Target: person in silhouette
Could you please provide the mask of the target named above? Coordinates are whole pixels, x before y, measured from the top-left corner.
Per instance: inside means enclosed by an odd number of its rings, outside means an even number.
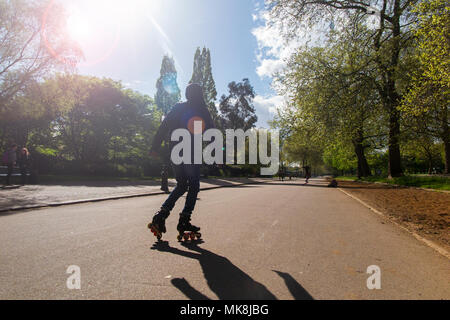
[[[201,229],[190,223],[191,215],[195,207],[197,197],[200,187],[200,164],[194,164],[194,145],[191,143],[190,155],[190,163],[172,164],[177,184],[167,199],[162,205],[160,209],[154,216],[152,221],[148,226],[159,239],[166,232],[165,221],[174,207],[177,201],[183,194],[187,192],[186,202],[183,210],[180,214],[180,217],[177,229],[181,234],[185,231],[197,232]],[[200,121],[202,125],[202,132],[214,127],[213,121],[204,100],[202,87],[196,83],[188,85],[186,89],[186,102],[176,104],[164,119],[155,136],[150,153],[153,157],[157,155],[163,140],[169,140],[170,155],[174,146],[180,142],[172,142],[170,138],[173,131],[177,129],[187,129],[190,133],[192,142],[194,133],[194,123]]]
[[[307,165],[302,168],[304,168],[305,176],[305,181],[306,185],[308,183],[311,176],[311,170],[310,166]]]

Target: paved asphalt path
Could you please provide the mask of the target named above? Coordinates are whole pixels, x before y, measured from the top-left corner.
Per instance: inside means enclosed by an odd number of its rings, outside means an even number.
[[[9,299],[256,299],[450,299],[450,261],[402,230],[386,221],[338,190],[324,187],[325,181],[312,180],[310,186],[303,186],[303,179],[290,182],[253,185],[204,191],[199,194],[198,208],[193,217],[193,223],[202,227],[204,243],[183,246],[176,241],[177,214],[183,203],[178,204],[167,223],[168,231],[162,239],[167,241],[155,245],[155,238],[146,227],[154,212],[164,200],[164,195],[58,207],[0,215],[0,298]],[[67,268],[72,265],[80,266],[81,275],[81,290],[69,290],[66,285]],[[381,271],[381,290],[369,290],[365,284],[370,275],[365,272],[370,265],[378,265]]]

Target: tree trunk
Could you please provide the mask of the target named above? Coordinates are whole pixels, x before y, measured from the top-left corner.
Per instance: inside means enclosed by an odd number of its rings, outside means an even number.
[[[428,164],[428,173],[430,176],[433,172],[433,157],[431,152],[427,152]]]
[[[392,26],[392,45],[390,57],[388,63],[384,62],[379,55],[377,61],[381,74],[384,77],[382,86],[379,88],[381,99],[385,109],[389,114],[389,147],[388,173],[389,177],[397,177],[403,175],[399,142],[400,128],[400,113],[397,108],[401,99],[396,90],[396,77],[395,70],[399,64],[400,52],[401,48],[400,45],[401,27],[400,20],[402,12],[400,4],[400,0],[394,0],[393,13],[390,22]],[[375,39],[375,48],[378,55],[384,54],[381,49],[382,31],[385,30],[385,19],[381,18],[379,31]],[[385,14],[388,3],[388,0],[383,0],[382,14],[381,17]]]
[[[446,139],[448,140],[444,143],[445,153],[445,166],[444,173],[446,174],[450,174],[450,168],[449,170],[450,164],[450,139]]]
[[[399,117],[399,112],[396,108],[396,105],[391,106],[389,133],[389,145],[388,149],[389,153],[388,172],[389,177],[398,177],[403,175],[403,172],[401,164],[401,158],[399,140],[400,130]]]
[[[442,123],[442,139],[444,143],[445,157],[445,166],[444,173],[446,174],[450,174],[450,132],[448,124],[448,107],[444,106],[443,112]]]
[[[363,142],[357,141],[359,142],[354,142],[354,145],[355,153],[357,157],[358,164],[357,169],[357,174],[358,178],[365,177],[367,177],[371,175],[371,171],[366,158],[365,156],[364,149],[365,149],[362,143]]]

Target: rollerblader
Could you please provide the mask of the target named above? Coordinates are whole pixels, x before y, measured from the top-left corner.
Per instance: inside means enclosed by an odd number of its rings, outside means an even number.
[[[177,229],[179,233],[178,240],[198,239],[202,236],[199,232],[200,228],[195,226],[190,223],[192,213],[195,207],[197,197],[200,187],[200,164],[192,164],[193,160],[193,144],[191,150],[191,163],[172,164],[177,184],[167,199],[162,205],[160,210],[156,213],[148,227],[159,240],[166,231],[165,221],[169,216],[177,201],[183,194],[187,192],[186,202],[184,208],[180,214],[179,221]],[[179,142],[170,142],[170,137],[173,131],[177,129],[188,129],[193,136],[193,120],[202,122],[202,129],[205,131],[213,127],[213,122],[203,98],[203,92],[201,86],[197,84],[190,84],[186,89],[186,94],[187,102],[176,104],[163,121],[154,138],[150,154],[155,156],[159,150],[163,140],[169,140],[169,149],[172,150],[173,146]]]

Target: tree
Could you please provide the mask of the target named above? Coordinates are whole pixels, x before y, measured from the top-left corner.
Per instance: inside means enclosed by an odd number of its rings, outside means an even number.
[[[372,61],[377,69],[376,86],[383,106],[387,115],[389,130],[388,138],[389,164],[389,176],[398,176],[402,175],[400,147],[400,112],[398,108],[402,99],[401,84],[401,74],[402,56],[404,49],[408,48],[410,41],[410,25],[415,16],[410,14],[415,1],[403,0],[320,0],[269,0],[268,3],[273,19],[282,25],[286,38],[291,39],[295,37],[299,29],[304,27],[303,22],[315,24],[326,19],[332,19],[340,13],[347,14],[355,12],[367,17],[377,16],[378,25],[374,26],[369,38],[374,52]]]
[[[419,15],[419,20],[415,32],[417,45],[414,54],[417,64],[416,68],[412,71],[410,88],[403,101],[402,109],[408,116],[417,118],[416,123],[422,124],[419,128],[422,133],[441,140],[444,144],[445,156],[445,173],[450,174],[450,131],[449,127],[450,75],[450,37],[450,8],[447,1],[441,0],[422,1],[416,9]],[[423,125],[425,119],[427,126]]]
[[[27,127],[19,126],[20,131],[25,134],[26,144],[39,153],[54,156],[53,166],[64,166],[66,172],[106,174],[128,172],[134,175],[139,173],[148,157],[146,151],[160,122],[160,115],[156,110],[151,98],[128,89],[123,88],[120,82],[92,77],[76,75],[61,74],[29,87],[25,94],[14,100],[21,112],[18,118],[19,122],[26,120]],[[28,110],[32,103],[35,120],[31,121],[21,110]]]
[[[204,84],[203,83],[204,73],[204,57],[199,47],[197,47],[194,57],[193,69],[193,73],[191,78],[190,83],[196,83],[200,85]]]
[[[222,117],[223,129],[242,129],[245,131],[254,127],[257,121],[257,117],[255,113],[255,109],[253,105],[253,100],[255,96],[255,92],[248,79],[244,78],[241,82],[237,83],[233,81],[228,86],[229,91],[228,95],[222,95],[220,100],[219,107]]]
[[[346,143],[346,140],[336,139],[335,143],[331,143],[327,144],[324,150],[323,155],[323,159],[326,165],[332,168],[341,174],[345,172],[352,172],[357,164],[355,160],[355,151],[351,149],[351,144]]]
[[[420,124],[419,124],[412,130],[408,131],[408,140],[401,146],[404,154],[411,164],[410,169],[411,173],[422,173],[426,171],[428,174],[432,174],[434,170],[433,169],[441,166],[441,159],[442,143],[440,143],[432,136],[420,129]]]
[[[280,93],[291,96],[291,109],[280,114],[278,125],[292,127],[290,139],[298,139],[299,148],[304,144],[320,145],[327,151],[342,148],[346,151],[334,154],[348,154],[349,146],[353,147],[353,154],[357,161],[357,173],[359,177],[365,177],[372,174],[366,156],[366,151],[374,148],[373,139],[379,140],[385,135],[379,125],[381,113],[379,101],[373,79],[373,71],[367,63],[367,58],[370,54],[370,48],[364,45],[366,28],[358,23],[359,17],[353,16],[348,26],[338,33],[333,31],[328,34],[329,39],[325,43],[323,47],[300,47],[292,57],[284,71],[276,78],[284,90]],[[329,164],[339,163],[333,159]]]
[[[71,41],[66,32],[66,16],[61,6],[54,4],[50,5],[45,1],[32,1],[18,0],[12,1],[0,0],[0,112],[5,108],[5,104],[28,85],[56,69],[72,69],[83,55],[75,43]]]
[[[158,79],[156,84],[157,92],[155,96],[155,102],[158,108],[166,115],[175,104],[180,101],[181,96],[179,88],[177,82],[177,74],[174,59],[166,55],[165,54],[162,61],[159,80]]]
[[[203,87],[204,99],[213,119],[217,123],[218,118],[218,114],[215,102],[217,98],[217,93],[214,79],[212,73],[210,50],[204,47],[201,52],[199,47],[197,49],[194,57],[193,72],[192,77],[189,83],[196,83]]]

